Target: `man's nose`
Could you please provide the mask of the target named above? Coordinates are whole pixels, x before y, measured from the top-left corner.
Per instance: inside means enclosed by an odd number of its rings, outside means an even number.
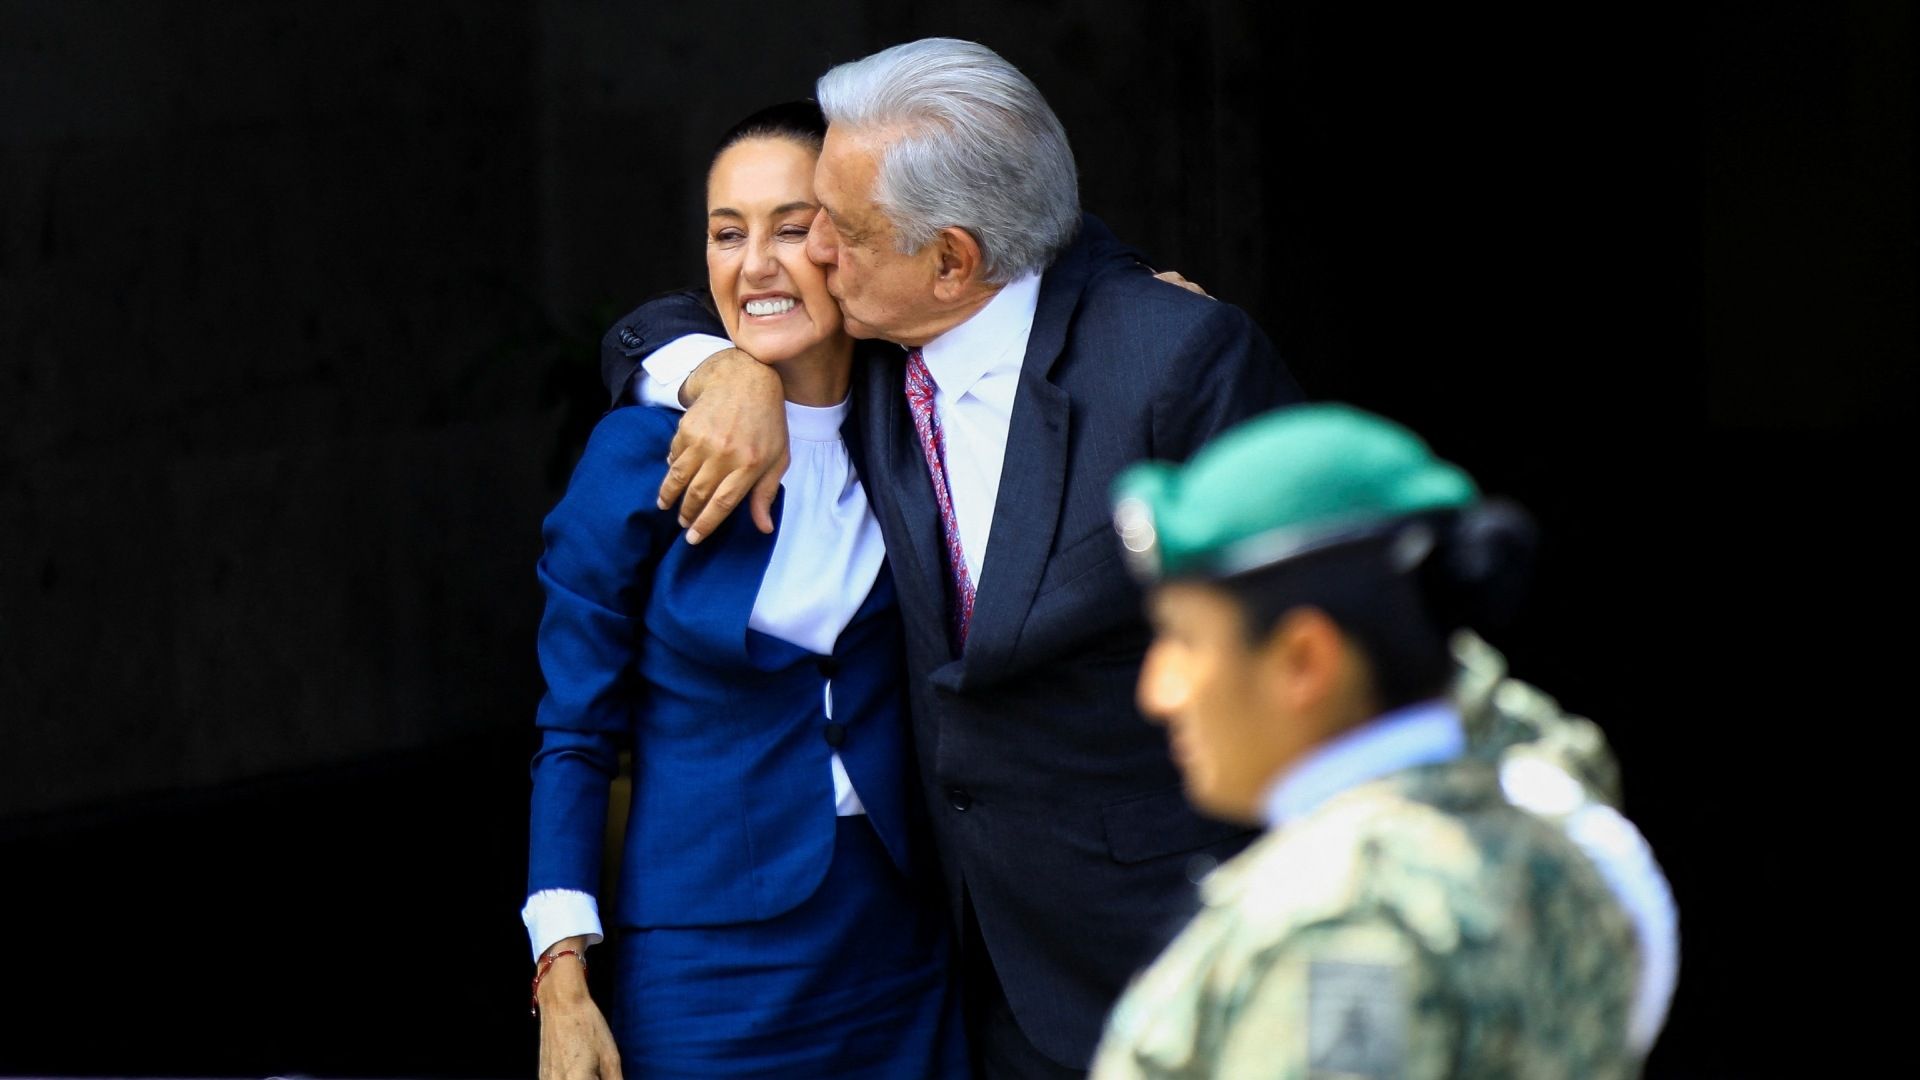
[[[806,252],[810,260],[822,266],[832,266],[837,260],[837,236],[834,232],[832,222],[824,210],[818,210],[809,229]]]

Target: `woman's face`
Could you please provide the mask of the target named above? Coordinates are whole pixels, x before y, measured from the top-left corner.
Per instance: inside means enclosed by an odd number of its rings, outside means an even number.
[[[841,333],[841,311],[825,287],[824,273],[806,254],[808,232],[817,210],[811,183],[817,155],[810,148],[781,137],[757,137],[733,144],[716,159],[708,177],[707,264],[712,296],[733,343],[765,363],[790,359]]]

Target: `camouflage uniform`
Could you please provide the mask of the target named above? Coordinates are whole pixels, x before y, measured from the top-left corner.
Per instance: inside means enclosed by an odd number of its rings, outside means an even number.
[[[1619,768],[1600,728],[1590,720],[1564,712],[1556,700],[1529,684],[1508,677],[1505,659],[1479,636],[1464,629],[1453,634],[1451,646],[1457,669],[1452,695],[1461,712],[1468,738],[1476,753],[1501,761],[1535,760],[1548,764],[1578,781],[1589,797],[1618,809],[1621,802]]]
[[[1408,769],[1345,791],[1308,816],[1270,833],[1204,881],[1202,912],[1120,1000],[1095,1061],[1095,1078],[1530,1077],[1606,1078],[1633,1075],[1638,1066],[1624,1039],[1635,971],[1632,928],[1589,861],[1550,823],[1505,801],[1494,764],[1471,754],[1455,761]]]
[[[1452,690],[1473,753],[1499,766],[1503,793],[1509,801],[1546,819],[1571,837],[1592,862],[1625,907],[1634,926],[1638,973],[1629,1025],[1629,1046],[1644,1057],[1664,1025],[1678,976],[1678,914],[1669,885],[1644,837],[1621,813],[1619,767],[1600,728],[1590,720],[1565,712],[1554,698],[1508,675],[1505,658],[1471,631],[1461,629],[1450,642],[1458,669]]]

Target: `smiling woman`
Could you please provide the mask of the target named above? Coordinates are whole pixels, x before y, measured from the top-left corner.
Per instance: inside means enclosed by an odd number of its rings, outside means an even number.
[[[778,105],[741,121],[722,140],[709,170],[706,248],[710,292],[729,336],[782,379],[791,461],[774,508],[774,534],[729,525],[698,546],[680,542],[674,514],[654,504],[678,415],[658,408],[616,408],[598,424],[562,501],[547,519],[540,577],[549,598],[538,645],[549,690],[538,711],[526,921],[537,966],[534,995],[541,1018],[541,1075],[962,1077],[968,1068],[949,972],[946,922],[930,904],[907,808],[909,765],[900,623],[879,529],[839,431],[847,410],[853,343],[806,244],[817,210],[811,179],[826,124],[815,104]],[[622,746],[632,743],[634,767],[618,894],[606,927],[596,898],[608,795]],[[584,954],[608,936],[615,993],[605,1016],[587,991]]]
[[[842,331],[840,309],[828,293],[824,272],[807,257],[807,240],[818,209],[811,192],[818,147],[778,130],[757,130],[730,143],[717,156],[708,177],[707,265],[712,296],[729,336],[738,347],[780,371],[788,401],[811,406],[834,406],[846,398],[853,342]]]

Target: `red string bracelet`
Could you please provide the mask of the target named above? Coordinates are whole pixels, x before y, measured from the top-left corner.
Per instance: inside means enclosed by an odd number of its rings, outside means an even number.
[[[540,959],[539,966],[532,980],[530,1016],[539,1017],[538,986],[555,961],[562,957],[573,956],[580,962],[584,974],[587,969],[584,955],[575,949],[565,949],[544,954]]]

